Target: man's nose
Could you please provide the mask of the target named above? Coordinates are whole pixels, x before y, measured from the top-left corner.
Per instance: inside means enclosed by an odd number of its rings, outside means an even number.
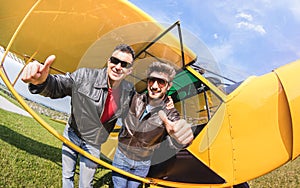
[[[119,63],[115,66],[117,69],[121,69],[122,67],[121,68],[121,63]]]
[[[154,89],[160,88],[158,86],[158,82],[156,81],[155,80],[152,86],[152,88],[156,88]]]

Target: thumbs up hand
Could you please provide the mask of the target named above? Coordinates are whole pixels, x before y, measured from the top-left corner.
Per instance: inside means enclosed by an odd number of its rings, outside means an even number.
[[[23,69],[22,81],[26,83],[31,83],[35,85],[41,84],[45,82],[48,76],[51,64],[53,63],[56,57],[54,56],[56,55],[52,55],[48,57],[45,62],[44,65],[36,61],[31,62],[25,66],[24,71]]]
[[[180,144],[185,145],[190,143],[193,139],[194,138],[193,133],[191,128],[191,124],[188,124],[185,119],[181,119],[175,122],[168,120],[167,115],[161,109],[158,113],[160,118],[161,118],[164,123],[165,126],[167,131],[171,137],[172,137]]]

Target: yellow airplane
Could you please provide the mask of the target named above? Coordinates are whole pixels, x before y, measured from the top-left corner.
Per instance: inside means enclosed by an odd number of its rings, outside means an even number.
[[[197,60],[197,54],[182,44],[180,21],[166,27],[161,25],[148,15],[128,1],[80,0],[27,0],[21,3],[16,0],[5,1],[1,0],[0,21],[0,44],[5,50],[0,66],[0,74],[1,78],[23,107],[45,128],[57,138],[79,152],[103,166],[141,181],[153,187],[231,187],[264,175],[269,172],[298,157],[300,153],[300,131],[300,101],[300,91],[297,87],[297,82],[300,78],[300,64],[299,60],[276,69],[269,73],[261,76],[252,76],[241,82],[228,84],[226,78],[221,77],[212,70],[204,69]],[[137,91],[141,92],[145,91],[145,71],[150,62],[155,60],[172,62],[178,71],[172,88],[169,94],[173,99],[176,107],[184,118],[192,123],[195,139],[188,148],[168,156],[159,156],[168,148],[164,148],[162,153],[159,149],[155,154],[152,166],[147,178],[142,178],[126,172],[114,167],[109,163],[94,157],[85,152],[67,140],[35,113],[23,100],[14,88],[15,81],[10,80],[3,65],[7,56],[11,53],[16,55],[26,63],[34,59],[43,62],[48,55],[55,54],[57,58],[51,69],[51,73],[62,73],[71,72],[81,67],[89,67],[96,68],[103,67],[113,48],[120,43],[126,43],[133,47],[137,55],[132,76],[128,79],[134,83]],[[108,159],[112,159],[117,141],[117,126],[116,131],[111,134],[108,140],[101,150],[102,154]],[[178,28],[178,36],[171,33]]]

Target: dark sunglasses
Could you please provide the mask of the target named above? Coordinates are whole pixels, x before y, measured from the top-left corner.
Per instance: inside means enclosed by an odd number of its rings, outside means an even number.
[[[158,86],[161,88],[165,87],[168,83],[169,82],[165,80],[160,78],[153,77],[149,77],[148,76],[147,81],[150,87],[156,82],[157,82]]]
[[[110,58],[110,62],[116,65],[119,65],[117,64],[121,63],[121,67],[124,68],[128,68],[132,67],[132,64],[124,61],[122,61],[115,57],[111,56]]]

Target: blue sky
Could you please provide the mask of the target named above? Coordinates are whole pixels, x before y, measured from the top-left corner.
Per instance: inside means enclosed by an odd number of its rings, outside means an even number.
[[[158,21],[164,23],[173,23],[179,19],[181,23],[181,27],[193,33],[205,44],[217,61],[221,71],[225,75],[237,81],[242,80],[251,75],[261,75],[269,72],[278,67],[296,60],[300,58],[300,0],[253,0],[249,1],[241,0],[230,1],[226,0],[201,1],[197,0],[165,0],[155,1],[129,0],[134,4],[143,10]]]
[[[166,23],[170,25],[179,20],[183,30],[196,36],[198,40],[202,42],[211,53],[217,63],[222,74],[234,80],[239,81],[245,79],[251,75],[261,75],[269,72],[278,67],[296,60],[300,58],[300,0],[254,0],[250,1],[240,0],[231,1],[225,0],[214,0],[210,1],[194,0],[129,0],[134,4],[159,22]],[[32,97],[62,111],[69,111],[69,99],[57,100],[55,101],[36,96]],[[15,87],[24,88],[24,84],[20,80]],[[28,96],[28,92],[24,89],[20,89],[23,95]],[[188,47],[190,44],[186,37],[182,39]],[[193,46],[193,50],[198,51]],[[16,68],[11,69],[16,71]]]
[[[68,97],[61,99],[52,99],[44,97],[39,95],[35,95],[31,94],[27,88],[27,84],[18,79],[14,87],[14,88],[20,95],[25,97],[29,99],[53,108],[60,111],[69,113],[70,111],[70,97]],[[17,63],[9,57],[7,57],[3,66],[11,82],[13,82],[16,78],[22,67],[22,65],[18,63]],[[1,78],[0,80],[0,84],[5,84],[4,83]],[[1,52],[0,54],[0,58],[1,60],[3,55]]]

